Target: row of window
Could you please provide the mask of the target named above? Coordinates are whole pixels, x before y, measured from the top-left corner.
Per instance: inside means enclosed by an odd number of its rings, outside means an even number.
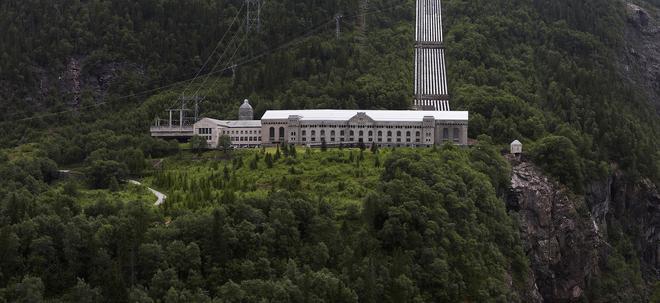
[[[224,130],[223,133],[226,134],[230,135],[245,134],[256,134],[260,135],[262,131],[258,130]]]
[[[235,136],[237,137],[232,136],[230,138],[232,142],[246,142],[244,141],[251,142],[261,142],[261,137],[254,137],[250,136],[246,137]]]
[[[393,138],[387,138],[385,142],[383,138],[378,138],[377,141],[378,143],[386,142],[390,143],[393,142]],[[345,138],[339,138],[339,142],[356,142],[354,138],[350,138],[346,141]],[[331,137],[329,142],[337,142],[335,137]],[[412,142],[412,138],[406,138],[405,142],[409,142],[408,143]],[[421,142],[421,138],[416,138],[414,142],[419,143]],[[397,137],[396,142],[403,142],[403,138],[398,138]],[[374,138],[368,138],[367,142],[374,142]],[[317,142],[315,137],[312,137],[310,142]],[[365,142],[363,138],[359,138],[357,142]],[[303,142],[307,142],[307,138],[303,136],[302,141]],[[431,139],[426,138],[428,139],[424,140],[427,142],[431,142]],[[320,138],[322,142],[327,140],[324,138]],[[292,141],[295,141],[295,138],[291,138]]]
[[[391,125],[302,125],[299,127],[304,128],[352,128],[354,129],[359,128],[357,129],[364,128],[377,128],[392,129],[396,128],[405,129],[420,129],[423,127],[421,126],[415,126],[411,125],[409,126],[395,125],[389,126]]]
[[[326,136],[326,130],[322,130],[319,132],[321,136]],[[365,133],[363,131],[359,131],[357,136],[363,137]],[[403,133],[401,131],[397,131],[395,136],[401,137]],[[414,133],[416,137],[420,137],[422,132],[418,131]],[[303,136],[307,136],[307,131],[302,129],[301,134]],[[331,129],[330,134],[332,136],[336,136],[336,131]],[[383,131],[378,131],[377,134],[379,137],[383,137]],[[350,136],[355,136],[355,132],[352,130],[348,132]],[[393,132],[388,130],[387,135],[388,137],[392,137]],[[368,136],[373,137],[374,131],[368,131]],[[316,130],[311,130],[311,136],[316,136]],[[345,136],[345,130],[340,130],[340,136]],[[411,137],[412,133],[409,131],[406,132],[406,137]],[[291,132],[291,136],[295,136],[297,132]],[[427,133],[427,136],[431,136],[431,133]]]
[[[208,135],[212,134],[212,128],[199,128],[198,130],[198,134],[201,135],[205,135],[209,134]]]

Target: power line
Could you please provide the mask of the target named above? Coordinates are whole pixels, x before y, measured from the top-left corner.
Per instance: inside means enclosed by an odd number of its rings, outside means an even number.
[[[197,78],[203,71],[211,60],[213,56],[217,53],[217,51],[227,35],[237,20],[243,9],[245,5],[245,3],[243,3],[229,26],[218,43],[216,45],[214,49],[211,53],[207,59],[200,68],[182,94],[185,95],[185,93],[188,89],[189,87]]]
[[[90,108],[94,108],[108,104],[113,101],[123,100],[175,87],[193,81],[201,75],[195,74],[193,77],[150,89],[113,98],[112,100],[99,102],[94,104],[73,109],[56,112],[42,114],[24,118],[12,120],[7,120],[0,122],[0,125],[30,121],[37,119],[45,118],[78,111]],[[236,67],[246,65],[266,56],[287,48],[292,47],[302,42],[311,35],[323,27],[335,22],[335,17],[317,25],[308,32],[278,46],[254,56],[240,60],[239,62],[226,67],[220,70],[212,71],[202,75],[209,76],[221,73]],[[407,3],[402,3],[392,6],[370,11],[355,15],[344,17],[350,18],[366,14],[372,14],[393,9],[404,5]]]

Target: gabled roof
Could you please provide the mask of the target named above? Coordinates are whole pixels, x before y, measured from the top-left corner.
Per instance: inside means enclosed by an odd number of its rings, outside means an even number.
[[[263,115],[262,120],[282,120],[287,119],[291,116],[299,116],[301,121],[348,121],[359,113],[364,113],[376,122],[402,121],[421,122],[425,116],[431,116],[438,120],[467,121],[469,117],[468,111],[422,111],[400,110],[328,110],[320,109],[318,110],[272,110],[268,111]]]

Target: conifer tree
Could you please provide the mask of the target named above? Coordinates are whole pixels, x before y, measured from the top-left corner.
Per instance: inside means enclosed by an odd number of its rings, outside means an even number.
[[[225,181],[229,181],[230,179],[230,173],[229,168],[225,165],[223,170],[223,174]]]
[[[273,159],[270,153],[266,153],[265,160],[265,162],[268,168],[272,168],[273,166]]]
[[[276,151],[273,159],[275,163],[277,161],[281,158],[281,153],[279,148],[279,144],[276,149]]]
[[[296,158],[297,154],[296,146],[294,145],[290,145],[289,152],[291,157]]]

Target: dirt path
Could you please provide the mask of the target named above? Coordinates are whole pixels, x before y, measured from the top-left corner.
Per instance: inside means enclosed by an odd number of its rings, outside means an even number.
[[[159,206],[163,204],[167,198],[167,195],[164,194],[158,191],[148,187],[146,188],[153,193],[157,198],[157,200],[154,205],[157,206]],[[142,186],[144,185],[140,182],[135,180],[128,180],[129,183],[140,186]]]

